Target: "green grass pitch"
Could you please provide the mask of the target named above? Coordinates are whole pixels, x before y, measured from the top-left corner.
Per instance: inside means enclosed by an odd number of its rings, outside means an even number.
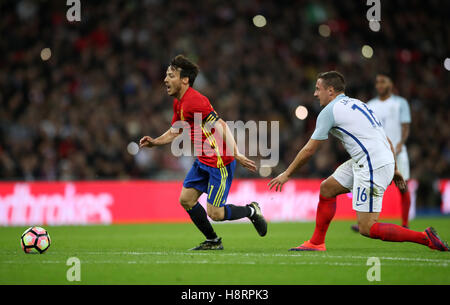
[[[186,250],[202,242],[202,236],[192,224],[168,224],[46,227],[52,239],[52,244],[47,253],[40,255],[25,255],[21,249],[19,239],[26,227],[0,227],[0,284],[186,284],[190,285],[213,284],[390,284],[450,284],[450,252],[438,252],[417,244],[384,242],[363,237],[350,230],[351,221],[336,221],[331,224],[327,238],[327,252],[287,252],[289,248],[298,245],[311,236],[315,223],[269,223],[268,236],[260,238],[250,223],[226,223],[214,224],[216,231],[223,239],[225,251],[195,252]],[[423,231],[427,226],[433,225],[444,240],[450,240],[450,218],[423,218],[412,221],[411,229]],[[80,261],[81,282],[68,282],[66,275],[70,267],[65,264],[70,257],[77,257]],[[369,257],[378,257],[380,261],[380,282],[368,282],[366,274],[371,266],[366,264]]]

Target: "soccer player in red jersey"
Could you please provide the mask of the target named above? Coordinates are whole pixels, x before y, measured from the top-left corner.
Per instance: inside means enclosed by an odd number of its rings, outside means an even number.
[[[178,55],[171,62],[166,72],[165,83],[168,95],[174,97],[173,106],[174,111],[171,128],[159,137],[154,139],[149,136],[144,136],[140,141],[140,147],[150,147],[164,145],[170,143],[181,134],[179,122],[187,123],[190,131],[190,135],[198,157],[186,177],[180,194],[179,201],[189,215],[192,221],[205,236],[206,240],[192,250],[223,250],[221,238],[217,236],[212,226],[208,220],[207,215],[215,221],[234,220],[248,217],[261,237],[267,234],[267,224],[257,203],[253,202],[245,206],[238,206],[226,203],[227,196],[231,185],[237,160],[244,167],[251,171],[256,171],[255,162],[245,157],[239,151],[233,136],[227,125],[218,115],[207,98],[192,87],[199,70],[197,66],[182,55]],[[207,194],[207,212],[197,201],[203,192]]]

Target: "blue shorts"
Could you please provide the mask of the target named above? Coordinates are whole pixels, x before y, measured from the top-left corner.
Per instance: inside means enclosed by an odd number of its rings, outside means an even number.
[[[212,205],[218,207],[224,206],[230,189],[236,165],[236,160],[233,161],[225,167],[221,168],[217,168],[211,167],[202,163],[197,159],[196,159],[185,179],[183,185],[186,188],[194,188],[204,193],[208,194],[207,198],[207,202]]]

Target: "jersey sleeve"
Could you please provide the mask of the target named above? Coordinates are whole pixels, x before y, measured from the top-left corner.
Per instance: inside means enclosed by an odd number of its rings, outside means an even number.
[[[331,128],[334,126],[335,122],[333,112],[333,108],[331,104],[330,107],[326,107],[320,112],[316,122],[316,127],[311,137],[311,139],[316,140],[324,140],[328,139],[328,134]]]
[[[194,117],[196,114],[201,116],[202,122],[214,122],[218,120],[219,118],[217,114],[214,110],[212,106],[207,98],[197,98],[192,100],[189,104],[189,105],[185,110],[185,117],[195,118]]]
[[[400,98],[400,121],[402,124],[405,123],[411,123],[411,119],[410,108],[408,103],[405,98]]]

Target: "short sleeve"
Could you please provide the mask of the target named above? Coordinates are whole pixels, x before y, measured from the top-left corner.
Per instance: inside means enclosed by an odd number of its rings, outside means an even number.
[[[214,110],[209,101],[207,98],[197,98],[190,100],[189,103],[185,103],[186,107],[185,105],[184,114],[185,118],[193,119],[196,115],[201,115],[201,120],[204,121]]]
[[[408,103],[405,98],[400,98],[400,122],[403,123],[411,123],[411,119],[410,108]]]
[[[213,110],[213,109],[210,103],[207,99],[200,99],[197,103],[193,104],[193,111],[196,112],[201,113],[202,115],[202,119],[205,119]]]
[[[334,125],[335,122],[333,112],[333,105],[329,105],[326,107],[320,112],[316,122],[316,127],[311,137],[311,139],[316,140],[324,140],[328,139],[328,134],[330,130]]]

